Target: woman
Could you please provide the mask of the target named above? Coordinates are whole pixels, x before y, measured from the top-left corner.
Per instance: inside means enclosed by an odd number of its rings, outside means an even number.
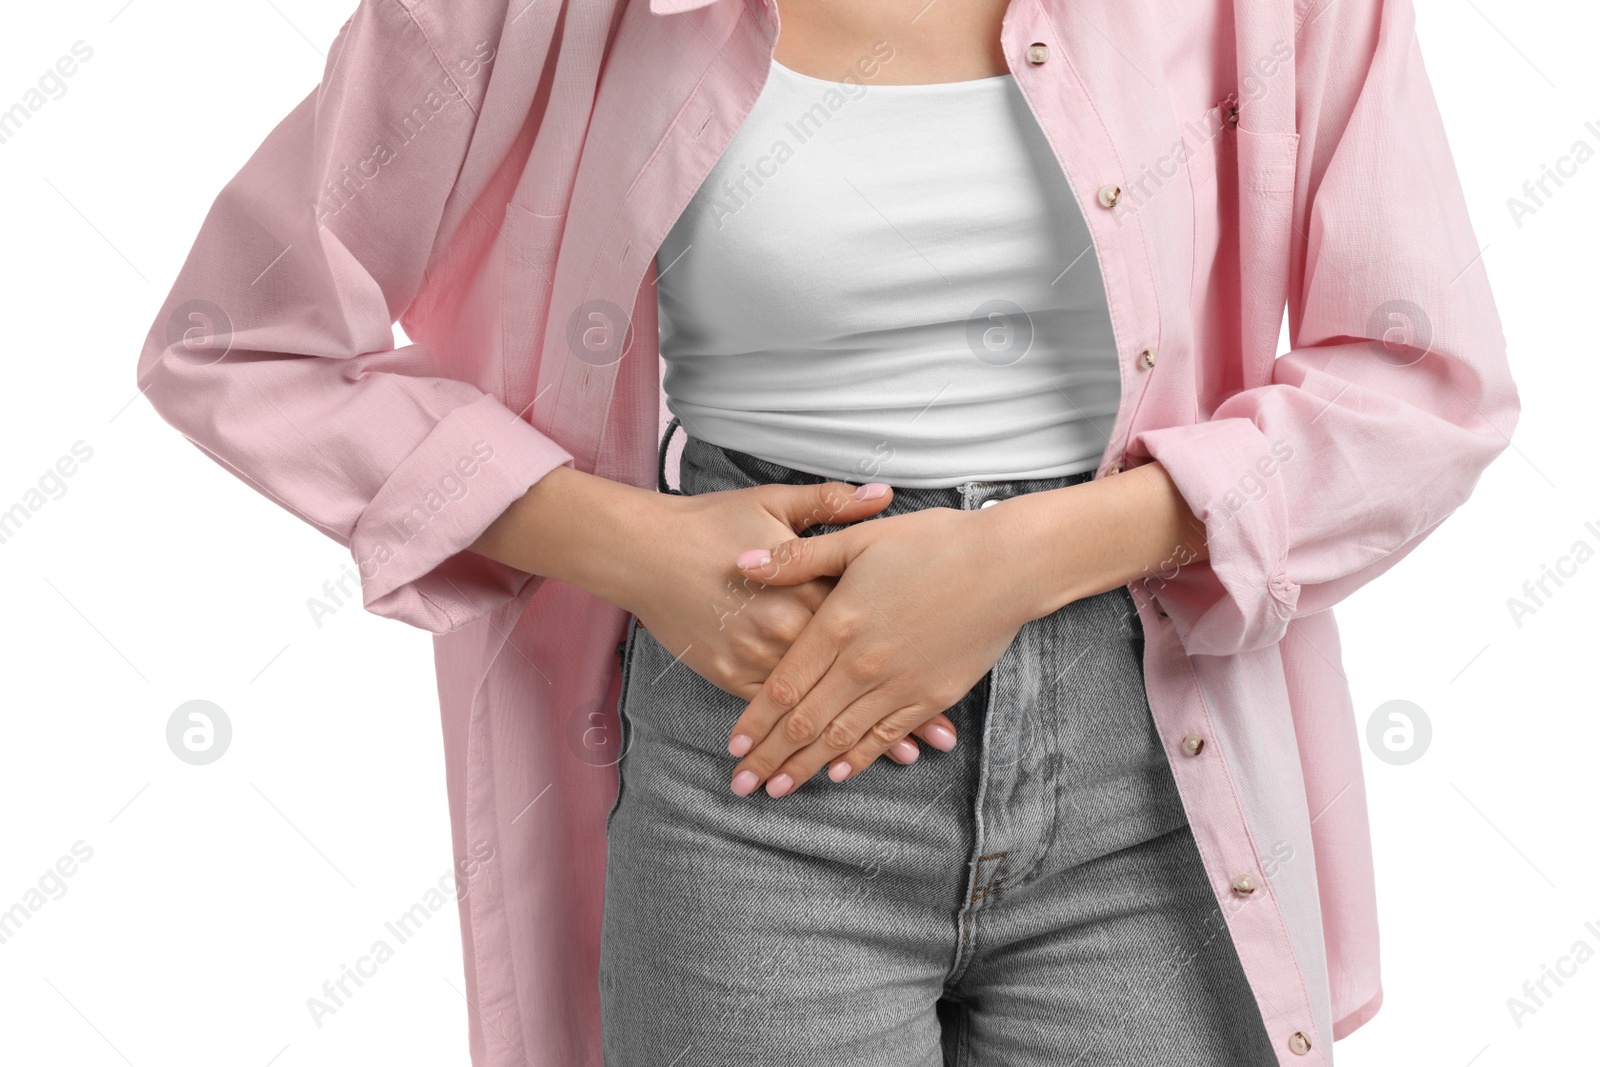
[[[219,197],[140,361],[140,382],[164,417],[286,506],[349,545],[368,609],[436,632],[476,1062],[922,1064],[1318,1063],[1381,1002],[1360,764],[1330,606],[1402,558],[1462,501],[1514,427],[1517,406],[1498,323],[1404,0],[1134,8],[1114,3],[835,4],[717,0],[430,6],[363,3],[329,54],[329,74]],[[677,493],[666,480],[669,403],[686,432]],[[397,313],[413,343],[395,350],[386,334]],[[1285,300],[1293,349],[1274,359]]]

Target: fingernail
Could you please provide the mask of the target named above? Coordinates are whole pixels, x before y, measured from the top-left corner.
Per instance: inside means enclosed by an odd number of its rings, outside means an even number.
[[[770,796],[781,797],[790,792],[794,785],[793,779],[785,773],[780,773],[767,782],[767,791]]]
[[[920,749],[915,743],[908,739],[903,738],[890,746],[890,751],[905,763],[915,762],[920,753]]]
[[[746,770],[738,773],[732,780],[732,791],[738,796],[746,796],[752,793],[759,783],[759,777],[753,772]]]
[[[949,752],[955,747],[957,740],[953,732],[942,725],[935,725],[928,728],[924,734],[924,739],[941,751]]]
[[[736,565],[741,568],[751,568],[765,566],[771,562],[771,555],[769,551],[752,549],[740,554],[736,559]]]
[[[840,759],[831,764],[829,770],[829,776],[832,781],[837,782],[844,780],[850,773],[852,768],[850,762],[845,759]]]
[[[751,748],[753,744],[753,739],[747,735],[741,733],[733,736],[728,746],[729,753],[736,757],[743,757]]]
[[[887,483],[871,482],[862,485],[856,489],[853,495],[856,500],[864,501],[877,499],[883,496],[890,488]]]

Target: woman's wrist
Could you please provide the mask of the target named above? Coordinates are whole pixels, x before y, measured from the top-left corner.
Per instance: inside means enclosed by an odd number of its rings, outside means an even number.
[[[564,466],[553,468],[506,509],[469,548],[475,552],[520,570],[566,582],[631,611],[629,591],[637,587],[630,574],[642,555],[643,541],[660,525],[643,512],[662,506],[664,495]]]
[[[1206,558],[1205,527],[1188,506],[1164,468],[1152,461],[1115,475],[1054,490],[1024,495],[979,513],[998,526],[1005,554],[1024,570],[1023,587],[1029,600],[1031,617],[1042,617],[1076,600],[1118,587],[1149,573]]]

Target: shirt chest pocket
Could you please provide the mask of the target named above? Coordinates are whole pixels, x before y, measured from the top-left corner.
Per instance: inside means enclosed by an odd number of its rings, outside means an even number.
[[[1231,136],[1235,139],[1238,173],[1244,176],[1247,186],[1252,193],[1269,197],[1292,196],[1295,188],[1299,134],[1291,132],[1266,133],[1250,130],[1241,125],[1231,131]]]
[[[1290,213],[1296,180],[1299,135],[1295,133],[1263,133],[1239,126],[1218,130],[1208,141],[1188,151],[1185,161],[1193,197],[1193,297],[1204,302],[1207,287],[1226,276],[1219,273],[1229,266],[1236,251],[1224,247],[1224,235],[1237,233],[1241,202]]]

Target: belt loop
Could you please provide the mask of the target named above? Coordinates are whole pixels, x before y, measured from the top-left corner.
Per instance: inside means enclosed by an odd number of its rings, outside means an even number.
[[[673,430],[681,426],[680,418],[674,415],[671,419],[663,435],[658,455],[658,491],[678,495],[683,495],[681,489],[673,489],[668,487],[666,476],[666,458]]]

